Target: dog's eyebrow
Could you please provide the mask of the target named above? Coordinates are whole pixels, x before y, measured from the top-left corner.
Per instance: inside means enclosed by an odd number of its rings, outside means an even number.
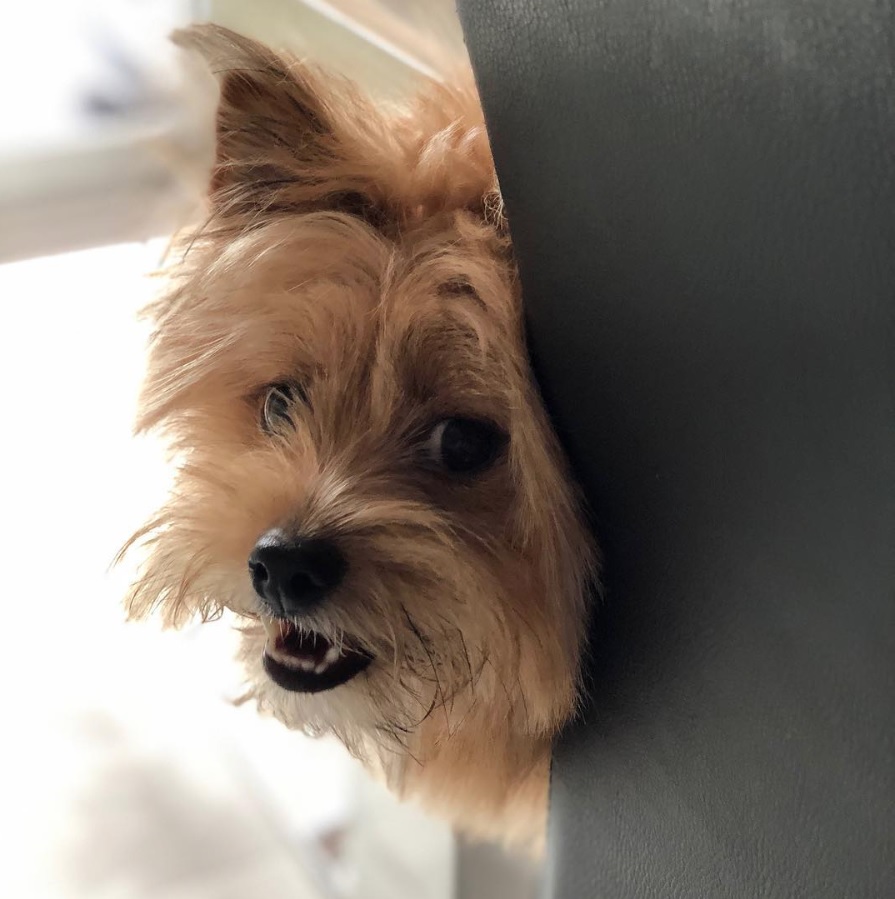
[[[462,276],[458,276],[440,283],[438,287],[438,295],[445,298],[465,296],[474,300],[482,309],[487,311],[487,307],[477,291],[468,278]]]

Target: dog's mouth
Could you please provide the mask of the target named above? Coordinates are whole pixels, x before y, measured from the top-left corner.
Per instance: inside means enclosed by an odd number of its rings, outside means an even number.
[[[264,621],[268,639],[263,656],[263,666],[270,679],[281,688],[294,692],[311,693],[326,691],[345,684],[366,669],[372,661],[370,654],[347,643],[338,646],[317,632],[300,629],[290,622],[280,619]]]

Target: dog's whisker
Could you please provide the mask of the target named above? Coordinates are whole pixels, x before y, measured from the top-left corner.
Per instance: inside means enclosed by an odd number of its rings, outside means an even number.
[[[427,643],[407,609],[402,605],[401,607],[411,632],[415,635],[427,657],[430,664],[436,688],[435,696],[432,705],[427,711],[421,722],[426,720],[438,702],[438,696],[441,696],[441,706],[445,712],[445,719],[446,729],[449,730],[450,726],[447,710],[447,705],[442,687],[439,679],[437,666],[435,660]]]

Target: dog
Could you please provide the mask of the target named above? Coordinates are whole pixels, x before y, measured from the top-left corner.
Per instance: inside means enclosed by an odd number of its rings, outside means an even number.
[[[580,498],[538,393],[527,354],[519,283],[482,112],[471,78],[450,86],[431,83],[400,109],[375,104],[349,83],[217,26],[196,26],[175,37],[179,44],[202,55],[219,81],[215,162],[208,187],[206,220],[181,237],[162,293],[148,311],[153,325],[137,430],[162,433],[178,465],[169,500],[122,551],[143,547],[143,558],[126,604],[133,618],[158,610],[169,626],[231,610],[241,622],[241,655],[254,701],[292,729],[335,735],[400,797],[414,797],[469,835],[535,848],[543,842],[551,742],[579,707],[587,598],[598,576],[598,554]]]

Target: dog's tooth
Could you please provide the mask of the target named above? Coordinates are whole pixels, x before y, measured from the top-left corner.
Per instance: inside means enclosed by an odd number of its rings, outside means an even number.
[[[302,670],[310,672],[315,670],[315,664],[313,660],[305,658],[298,659],[299,666]]]
[[[278,653],[275,651],[269,653],[275,660],[289,668],[296,669],[299,665],[299,660],[289,656]]]
[[[336,662],[340,656],[340,652],[336,646],[331,646],[327,651],[324,657],[324,664],[328,666]]]

